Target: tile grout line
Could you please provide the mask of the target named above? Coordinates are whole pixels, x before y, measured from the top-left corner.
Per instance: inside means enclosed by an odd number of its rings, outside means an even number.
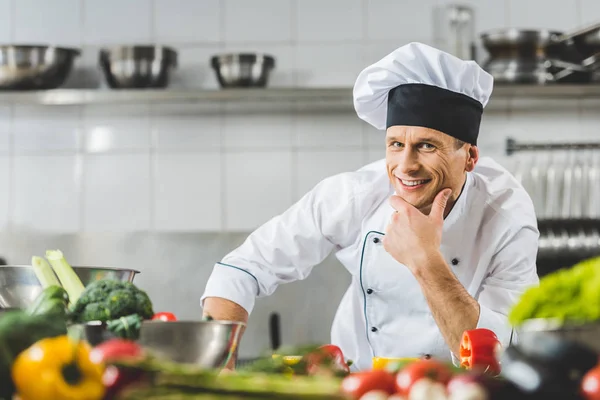
[[[149,155],[148,153],[149,181],[149,215],[148,230],[151,232],[157,232],[156,210],[157,182],[158,177],[157,172],[157,165],[158,161],[156,158],[157,136],[155,120],[152,113],[153,109],[151,104],[147,103],[148,135]]]
[[[79,202],[80,200],[79,220],[80,232],[85,232],[86,226],[85,212],[86,202],[86,191],[87,187],[86,182],[86,167],[88,159],[84,151],[85,139],[84,106],[79,108],[79,129],[78,138],[79,142],[77,146],[78,152],[77,157],[81,159],[80,187]]]
[[[7,216],[7,227],[9,232],[13,231],[14,225],[14,216],[16,199],[15,198],[15,167],[14,144],[14,127],[15,105],[11,103],[9,110],[9,151],[8,164],[9,182]]]

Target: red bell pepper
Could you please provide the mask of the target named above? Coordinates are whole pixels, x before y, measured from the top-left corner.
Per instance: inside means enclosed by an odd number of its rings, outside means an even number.
[[[501,344],[495,333],[489,329],[479,328],[478,329],[468,330],[464,332],[461,340],[459,357],[461,366],[470,369],[481,370],[492,375],[498,375],[501,370],[500,363],[498,359],[498,353],[501,348]]]

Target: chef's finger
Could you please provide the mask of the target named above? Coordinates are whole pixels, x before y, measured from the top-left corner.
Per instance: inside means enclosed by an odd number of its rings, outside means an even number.
[[[452,191],[451,189],[445,189],[440,191],[433,201],[432,208],[429,216],[435,220],[443,221],[444,216],[444,212],[447,204],[447,201]]]
[[[390,205],[398,212],[406,212],[413,206],[410,204],[405,200],[401,197],[396,195],[394,195],[390,197]]]

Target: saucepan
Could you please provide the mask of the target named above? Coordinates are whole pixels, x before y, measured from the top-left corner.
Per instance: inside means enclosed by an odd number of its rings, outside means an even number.
[[[500,29],[481,33],[482,44],[489,53],[489,59],[483,64],[483,68],[492,75],[497,83],[519,83],[534,84],[557,83],[586,83],[592,80],[593,70],[598,67],[597,59],[591,55],[583,62],[580,53],[564,39],[563,32],[549,30]]]

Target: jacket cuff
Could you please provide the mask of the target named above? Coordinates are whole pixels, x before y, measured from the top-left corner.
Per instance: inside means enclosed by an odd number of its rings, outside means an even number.
[[[496,312],[485,306],[480,304],[480,314],[477,326],[477,328],[486,328],[492,330],[496,335],[500,341],[503,347],[507,347],[511,338],[511,327],[506,316]]]
[[[250,314],[253,310],[258,292],[258,282],[255,276],[242,268],[227,264],[217,263],[214,267],[213,271],[207,282],[205,291],[200,300],[201,307],[203,307],[204,301],[207,297],[219,297],[233,302],[239,305],[243,308]]]

